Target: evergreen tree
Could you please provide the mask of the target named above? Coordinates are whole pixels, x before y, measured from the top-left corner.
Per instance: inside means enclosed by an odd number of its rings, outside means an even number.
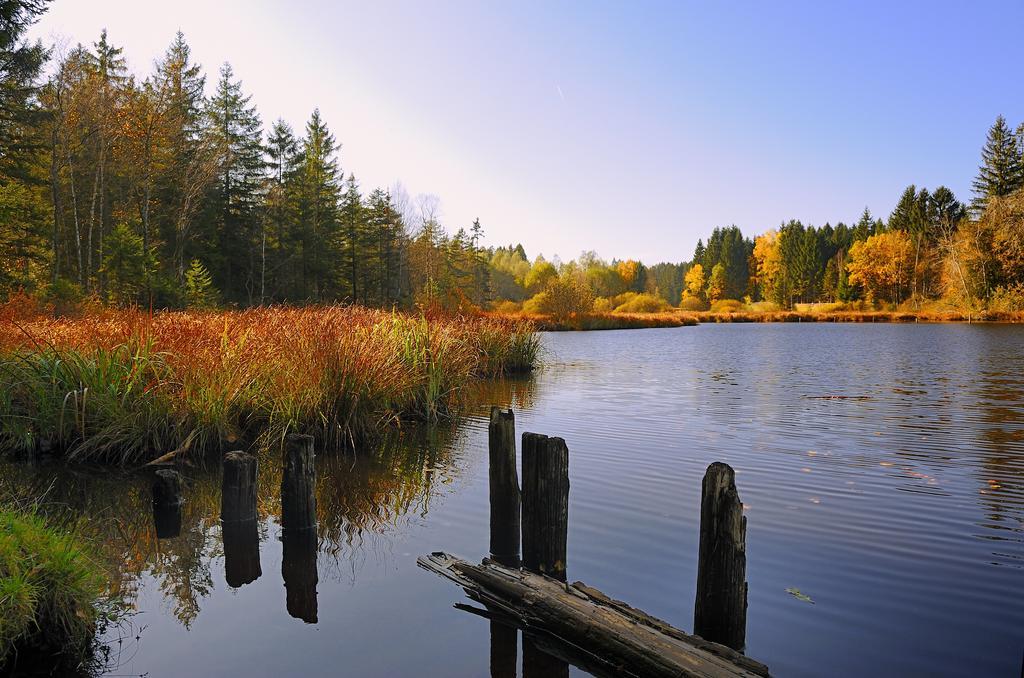
[[[336,156],[339,146],[316,108],[306,126],[306,134],[302,141],[296,183],[297,230],[296,239],[299,244],[299,258],[301,262],[300,298],[321,301],[337,296],[340,290],[330,281],[333,262],[340,260],[338,209],[340,197],[339,170]]]
[[[977,176],[972,185],[975,195],[971,205],[976,214],[982,213],[991,198],[1009,195],[1024,185],[1024,157],[1020,141],[1011,131],[1004,117],[1000,115],[989,130],[985,144],[982,150],[982,162]]]
[[[42,112],[36,103],[37,80],[48,53],[40,41],[28,43],[23,35],[47,8],[49,0],[7,0],[0,3],[0,150],[0,175],[25,180],[29,178],[29,164],[34,162],[34,153],[41,148],[40,140],[33,130],[42,122]]]
[[[265,251],[259,211],[263,202],[263,193],[266,165],[262,143],[262,124],[254,106],[250,105],[250,96],[243,95],[240,81],[234,80],[231,65],[225,64],[222,68],[215,93],[207,105],[208,129],[214,145],[219,163],[216,180],[206,204],[209,216],[204,251],[213,260],[213,278],[228,300],[251,304],[260,287],[261,273],[265,268]]]
[[[299,145],[290,126],[279,118],[272,126],[267,141],[267,152],[270,175],[265,196],[265,206],[261,231],[261,304],[267,294],[276,299],[287,299],[299,288],[297,266],[287,267],[295,262],[301,243],[295,239],[298,229],[295,225],[296,205],[296,188],[300,157]]]
[[[359,292],[363,294],[362,301],[366,301],[370,281],[366,279],[365,272],[373,269],[375,265],[371,260],[374,253],[367,248],[367,219],[358,185],[354,174],[350,174],[346,181],[341,200],[339,216],[343,241],[341,245],[341,277],[344,281],[343,289],[353,303],[360,301]]]

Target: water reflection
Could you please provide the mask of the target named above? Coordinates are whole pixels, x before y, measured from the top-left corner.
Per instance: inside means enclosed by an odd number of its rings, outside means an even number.
[[[225,568],[225,580],[229,587],[238,588],[256,581],[262,574],[260,559],[260,540],[259,527],[256,520],[222,522],[222,540]]]
[[[310,624],[317,624],[317,585],[319,580],[317,570],[317,535],[314,529],[284,529],[281,536],[283,549],[282,566],[282,576],[286,593],[286,608],[289,615]]]

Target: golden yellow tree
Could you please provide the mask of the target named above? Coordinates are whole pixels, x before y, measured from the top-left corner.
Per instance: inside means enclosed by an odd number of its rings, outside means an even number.
[[[756,277],[762,288],[762,296],[773,301],[778,301],[780,287],[782,267],[782,259],[779,234],[777,230],[772,229],[757,237],[754,245],[753,256],[756,262]]]
[[[849,252],[850,260],[848,266],[850,284],[862,284],[869,300],[879,300],[900,303],[903,298],[903,292],[911,277],[913,266],[913,244],[909,235],[904,231],[891,231],[871,236],[867,240],[854,243]]]

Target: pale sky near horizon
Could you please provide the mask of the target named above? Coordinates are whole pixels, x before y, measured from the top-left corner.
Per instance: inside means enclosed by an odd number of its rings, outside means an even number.
[[[252,1],[55,0],[31,35],[91,45],[105,26],[113,44],[123,47],[133,73],[145,76],[181,28],[211,87],[226,60],[255,102],[265,125],[282,116],[299,134],[316,106],[341,144],[340,166],[356,175],[364,191],[401,181],[411,194],[436,194],[448,232],[481,218],[489,245],[522,242],[528,253],[570,259],[591,248],[606,258],[638,258],[648,263],[689,260],[696,242],[717,226],[737,225],[750,237],[793,217],[814,225],[855,221],[865,206],[884,219],[906,185],[948,186],[966,202],[987,129],[1000,113],[1014,126],[1024,121],[1024,2],[692,3],[559,3]]]

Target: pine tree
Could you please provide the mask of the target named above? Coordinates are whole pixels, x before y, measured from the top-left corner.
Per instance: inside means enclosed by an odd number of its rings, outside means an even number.
[[[989,130],[985,144],[982,150],[982,164],[979,168],[979,172],[972,185],[975,195],[971,205],[976,214],[982,213],[991,198],[1009,195],[1024,185],[1024,157],[1020,141],[1011,131],[1004,117],[1000,115]]]
[[[256,228],[261,221],[259,211],[262,203],[266,164],[262,142],[262,124],[254,106],[250,105],[251,97],[243,95],[240,81],[234,80],[230,64],[222,66],[216,91],[207,106],[208,128],[219,162],[216,182],[207,201],[207,209],[210,215],[204,250],[208,256],[215,254],[213,274],[220,288],[231,301],[252,303],[254,292],[258,291],[263,265],[262,234]]]
[[[290,126],[280,119],[272,125],[266,148],[270,173],[265,199],[263,226],[261,230],[261,266],[260,303],[262,304],[268,292],[272,298],[284,299],[290,297],[298,287],[296,275],[289,276],[285,266],[298,257],[300,242],[295,240],[296,188],[300,158],[299,145]]]
[[[373,255],[366,247],[366,212],[355,176],[351,173],[345,183],[345,188],[341,198],[340,212],[339,216],[343,241],[341,245],[342,257],[342,266],[341,277],[345,282],[344,288],[353,303],[359,302],[359,290],[361,289],[365,303],[369,285],[363,274],[365,270],[374,266],[371,260]]]
[[[24,180],[28,178],[30,164],[34,163],[34,154],[41,146],[39,138],[33,132],[42,120],[43,113],[36,102],[37,80],[48,53],[40,41],[28,43],[24,34],[46,9],[49,0],[8,0],[0,4],[0,97],[0,175]]]
[[[301,298],[319,301],[335,295],[340,291],[330,282],[332,262],[337,261],[341,254],[338,250],[338,209],[340,197],[339,170],[336,155],[339,146],[323,121],[317,108],[306,125],[306,135],[301,142],[301,152],[296,180],[297,236],[301,266]]]

